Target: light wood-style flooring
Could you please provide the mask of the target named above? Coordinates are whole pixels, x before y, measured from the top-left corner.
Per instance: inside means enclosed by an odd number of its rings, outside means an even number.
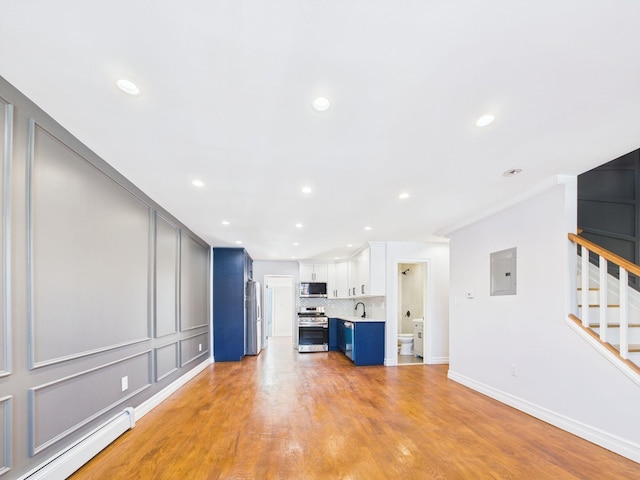
[[[135,428],[126,433],[75,474],[73,480],[104,479],[353,479],[533,479],[640,479],[640,465],[533,418],[447,379],[447,366],[375,367],[355,367],[338,352],[299,354],[291,348],[290,338],[271,338],[268,348],[257,357],[246,357],[242,362],[213,364],[150,413],[138,421]]]

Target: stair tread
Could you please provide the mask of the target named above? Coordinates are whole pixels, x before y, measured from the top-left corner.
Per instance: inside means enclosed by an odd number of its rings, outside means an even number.
[[[640,344],[629,344],[628,347],[628,351],[631,353],[636,353],[640,352]],[[618,345],[613,345],[613,346],[616,350],[620,351],[620,346]]]
[[[608,303],[607,308],[620,308],[620,305],[618,304],[609,304]],[[589,308],[600,308],[600,305],[598,304],[589,304]],[[582,304],[579,304],[578,307],[582,308]]]
[[[612,328],[620,328],[620,324],[618,323],[609,323],[608,322],[607,327]],[[628,326],[630,328],[638,328],[640,327],[640,323],[629,323]],[[601,324],[597,323],[590,323],[589,326],[591,328],[599,328]]]
[[[589,287],[588,291],[598,291],[601,290],[597,287]],[[582,291],[582,287],[578,287],[578,291]]]

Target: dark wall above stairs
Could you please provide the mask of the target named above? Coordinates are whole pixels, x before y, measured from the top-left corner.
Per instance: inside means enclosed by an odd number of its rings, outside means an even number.
[[[578,227],[583,230],[581,236],[638,265],[640,258],[640,149],[639,149],[578,176]],[[639,278],[630,278],[630,284],[637,289],[640,285]],[[610,267],[610,273],[617,276],[617,267]],[[597,258],[591,261],[597,263]]]

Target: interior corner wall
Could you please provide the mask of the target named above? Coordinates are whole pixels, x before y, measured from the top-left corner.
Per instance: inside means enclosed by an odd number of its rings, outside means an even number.
[[[640,441],[640,388],[571,330],[565,322],[572,302],[567,299],[575,294],[575,281],[570,281],[575,274],[568,266],[575,262],[575,251],[571,247],[566,235],[576,227],[575,179],[567,184],[558,184],[518,204],[450,234],[451,295],[450,366],[449,377],[555,425],[638,461]],[[517,295],[490,296],[490,253],[517,247]]]
[[[433,363],[447,363],[449,356],[449,244],[445,242],[440,243],[404,242],[388,241],[386,248],[386,315],[385,338],[385,365],[397,365],[398,303],[398,263],[405,263],[428,262],[427,271],[428,278],[426,288],[426,314],[425,323],[429,318],[432,323],[431,337],[427,336],[428,350]]]

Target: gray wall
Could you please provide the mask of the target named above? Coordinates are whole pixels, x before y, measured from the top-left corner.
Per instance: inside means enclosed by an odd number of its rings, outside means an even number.
[[[209,357],[210,289],[210,247],[135,187],[0,77],[0,240],[2,252],[0,265],[0,478],[14,478],[39,465],[124,408],[137,406]],[[122,391],[122,377],[128,377],[128,390]]]

